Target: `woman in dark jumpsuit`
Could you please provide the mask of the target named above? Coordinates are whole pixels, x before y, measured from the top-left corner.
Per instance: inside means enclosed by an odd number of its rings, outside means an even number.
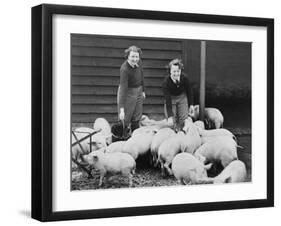
[[[165,77],[163,84],[163,91],[165,98],[164,111],[169,124],[173,124],[176,131],[181,130],[184,124],[184,120],[188,118],[188,113],[194,111],[193,102],[193,94],[188,77],[182,73],[183,65],[180,59],[173,59],[169,64],[169,71],[168,76]]]
[[[145,97],[144,86],[144,79],[142,65],[140,58],[141,53],[141,49],[135,46],[131,46],[125,50],[125,55],[126,59],[121,66],[120,71],[120,84],[118,90],[117,98],[118,110],[119,119],[124,121],[126,128],[130,126],[132,131],[139,127],[139,122],[142,116],[143,110],[143,101]]]

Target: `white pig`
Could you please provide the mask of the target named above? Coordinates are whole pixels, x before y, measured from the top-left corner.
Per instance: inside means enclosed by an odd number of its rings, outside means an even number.
[[[213,128],[217,129],[222,127],[223,126],[224,118],[220,110],[216,108],[212,108],[208,107],[210,108],[205,108],[204,117],[207,122],[209,129]],[[194,121],[198,120],[199,116],[199,105],[196,105],[195,104],[193,113],[190,112],[189,114],[193,119]]]
[[[88,134],[95,132],[95,130],[91,128],[87,127],[78,127],[73,130],[76,132]]]
[[[172,170],[173,174],[180,183],[185,184],[199,184],[204,183],[207,178],[207,171],[205,170],[209,170],[211,168],[212,164],[205,165],[197,159],[192,155],[188,153],[180,153],[175,156],[172,162]]]
[[[237,153],[237,149],[236,145],[231,142],[226,142],[222,139],[217,139],[219,140],[216,140],[205,143],[199,147],[196,151],[194,155],[199,159],[205,159],[205,161],[212,162],[220,162],[224,168],[231,162],[238,159]]]
[[[199,133],[201,137],[219,136],[229,136],[236,140],[236,138],[234,134],[228,130],[223,128],[218,129],[204,130],[198,127],[197,128]]]
[[[161,168],[163,177],[166,173],[164,172],[166,172],[170,175],[172,175],[172,171],[170,167],[174,157],[181,151],[181,139],[186,135],[181,131],[174,135],[164,141],[159,147],[158,154],[158,158],[157,163],[160,163]]]
[[[242,161],[238,160],[234,160],[225,168],[224,169],[219,175],[214,178],[213,179],[213,183],[234,183],[243,182],[246,180],[247,174],[246,167],[244,163]]]
[[[99,186],[101,186],[102,185],[104,176],[108,173],[114,174],[119,173],[129,178],[129,186],[131,187],[133,183],[132,179],[135,172],[136,164],[135,160],[128,154],[126,153],[119,152],[109,153],[105,153],[99,150],[97,151],[92,152],[84,157],[85,161],[91,166],[89,167],[99,170],[100,175]]]
[[[134,136],[127,140],[123,147],[122,152],[124,152],[130,154],[135,160],[137,159],[139,155],[143,155],[147,153],[150,149],[151,144],[154,134],[155,136],[155,131],[146,131],[148,132],[138,134]]]
[[[218,129],[223,127],[224,119],[224,118],[220,110],[216,108],[206,108],[205,111],[205,118],[206,118],[209,129],[213,128]]]
[[[194,125],[204,130],[205,129],[205,125],[203,121],[199,120],[198,120],[194,122]]]
[[[107,120],[103,118],[97,118],[94,123],[93,125],[93,129],[97,131],[100,130],[101,135],[105,136],[107,144],[111,144],[112,142],[112,137],[111,128]]]
[[[201,145],[201,138],[198,131],[196,126],[192,123],[190,123],[187,127],[186,134],[181,140],[181,151],[183,152],[187,152],[191,154],[193,154],[197,148],[199,148]]]
[[[133,137],[140,134],[147,133],[151,133],[149,132],[154,131],[156,133],[159,129],[159,127],[154,125],[155,126],[145,126],[135,129],[131,135],[131,137]]]
[[[237,143],[232,137],[228,136],[202,136],[201,139],[202,144],[209,142],[211,142],[217,140],[222,140],[220,141],[230,143],[232,144],[238,148],[244,149],[243,147],[237,144]]]
[[[158,156],[158,150],[160,146],[165,140],[174,135],[175,135],[175,133],[172,129],[168,128],[162,128],[157,132],[153,138],[151,145],[151,148],[150,148],[152,156],[152,160],[154,164],[156,163]]]
[[[172,127],[173,125],[168,123],[168,120],[167,119],[159,120],[149,119],[149,117],[145,115],[142,115],[142,117],[140,121],[140,125],[143,126],[153,126],[157,125],[159,128]]]
[[[122,152],[123,147],[126,142],[127,141],[117,141],[112,143],[106,148],[106,152]]]

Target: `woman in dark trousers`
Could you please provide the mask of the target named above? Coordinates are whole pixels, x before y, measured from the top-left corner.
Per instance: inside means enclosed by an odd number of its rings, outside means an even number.
[[[174,129],[178,131],[182,129],[184,124],[184,120],[188,118],[189,109],[192,113],[194,111],[193,102],[193,94],[188,77],[182,73],[183,65],[180,59],[174,59],[169,63],[168,68],[168,76],[165,77],[163,84],[163,90],[165,98],[164,110],[166,118],[168,118],[168,123],[174,125]]]
[[[120,83],[117,96],[118,110],[119,119],[125,121],[125,127],[131,126],[132,131],[139,127],[139,122],[142,116],[143,108],[143,101],[145,97],[144,86],[144,79],[142,65],[140,58],[141,53],[142,55],[141,49],[135,46],[131,46],[125,50],[125,54],[126,60],[121,66],[120,71]]]

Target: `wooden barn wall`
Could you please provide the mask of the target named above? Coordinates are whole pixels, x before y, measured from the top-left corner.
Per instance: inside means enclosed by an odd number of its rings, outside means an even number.
[[[200,70],[200,41],[192,40],[156,39],[124,37],[71,34],[71,62],[72,68],[71,72],[72,80],[72,122],[83,122],[87,123],[92,122],[98,117],[104,117],[111,122],[117,122],[117,105],[116,94],[120,79],[119,70],[121,65],[124,61],[124,50],[131,45],[137,45],[142,49],[143,53],[142,57],[144,72],[146,92],[147,97],[144,103],[144,113],[155,119],[161,119],[164,117],[163,112],[163,98],[161,86],[164,78],[167,74],[166,67],[169,61],[175,58],[182,58],[185,65],[185,72],[189,75],[194,89],[195,101],[198,101],[198,97]],[[213,103],[212,100],[218,100],[222,97],[233,98],[241,98],[244,100],[250,96],[251,77],[250,60],[249,55],[250,45],[243,43],[240,44],[228,42],[211,42],[207,41],[207,95],[206,102]]]
[[[251,76],[252,72],[251,65],[251,43],[240,42],[207,41],[206,48],[206,107],[215,107],[221,110],[225,117],[225,121],[224,126],[228,127],[251,128]],[[186,69],[193,84],[194,95],[196,104],[199,102],[200,66],[200,41],[196,40],[187,40],[186,51]]]
[[[181,41],[176,40],[170,41],[165,40],[129,38],[103,37],[87,35],[79,35],[73,34],[71,38],[72,48],[72,122],[92,122],[98,117],[102,116],[111,122],[117,121],[117,101],[116,96],[120,78],[119,68],[124,61],[124,50],[131,45],[137,45],[142,49],[143,53],[142,57],[145,81],[145,87],[147,98],[144,103],[144,114],[157,119],[163,118],[163,101],[161,85],[164,77],[167,73],[165,68],[169,61],[174,58],[181,58],[182,54],[182,50]]]

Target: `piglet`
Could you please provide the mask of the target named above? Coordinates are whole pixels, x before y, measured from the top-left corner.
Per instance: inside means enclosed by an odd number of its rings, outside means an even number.
[[[237,140],[234,134],[228,130],[223,128],[218,129],[204,130],[199,127],[197,127],[199,133],[201,137],[209,137],[224,136],[228,136],[234,139],[235,140]]]
[[[115,174],[120,173],[125,176],[129,177],[129,186],[131,187],[133,183],[132,179],[135,172],[136,164],[135,160],[128,154],[127,153],[117,152],[111,153],[107,153],[102,150],[98,150],[98,151],[91,152],[91,153],[85,156],[84,155],[84,160],[89,164],[91,168],[94,168],[98,170],[100,174],[99,185],[100,186],[101,186],[103,182],[103,178],[105,177],[107,173]]]
[[[206,183],[204,182],[208,180],[207,174],[207,170],[211,168],[212,164],[205,165],[197,159],[192,155],[184,152],[185,153],[180,153],[175,156],[172,162],[172,170],[173,174],[179,182],[185,185],[188,184],[197,184]]]
[[[131,137],[133,137],[137,135],[142,134],[148,133],[152,131],[154,131],[156,133],[159,129],[159,127],[155,125],[151,126],[146,126],[140,127],[134,130],[132,133]]]
[[[220,140],[220,141],[232,144],[238,148],[243,149],[245,148],[241,146],[237,144],[237,143],[232,137],[228,136],[204,136],[200,138],[202,139],[201,140],[202,144],[209,142],[212,142],[218,140],[216,141]]]
[[[174,157],[181,151],[181,141],[185,136],[184,132],[181,131],[174,135],[173,135],[167,139],[162,143],[161,144],[158,151],[158,158],[157,163],[160,163],[161,168],[163,177],[167,172],[170,175],[172,175],[172,171],[170,167]]]
[[[91,128],[87,127],[78,127],[74,129],[74,132],[83,133],[87,134],[85,135],[95,132],[95,130]]]
[[[226,142],[226,140],[222,139],[216,139],[218,140],[213,139],[215,140],[205,143],[198,148],[194,154],[197,158],[204,162],[208,161],[209,162],[217,162],[221,163],[224,168],[230,163],[234,160],[238,160],[237,151],[237,146],[232,142]]]
[[[148,131],[132,136],[131,138],[127,140],[123,147],[122,152],[130,154],[135,160],[140,156],[138,155],[143,155],[147,153],[150,149],[153,137],[154,136],[156,132],[153,130],[148,130]]]
[[[234,160],[236,161],[232,161],[220,174],[214,178],[213,179],[213,183],[234,183],[243,182],[246,180],[247,174],[246,168],[245,164],[242,161],[238,160]]]
[[[185,122],[185,127],[182,129],[185,130],[186,135],[181,139],[181,151],[183,152],[187,152],[191,154],[192,154],[200,147],[201,143],[201,138],[197,129],[196,125],[193,124],[195,123],[189,122]]]
[[[117,141],[112,143],[106,148],[106,152],[112,153],[113,152],[122,152],[123,147],[126,142],[127,141]]]
[[[204,130],[205,129],[205,125],[203,121],[199,120],[198,120],[194,122],[194,125]]]
[[[100,130],[100,134],[104,136],[106,140],[107,145],[111,144],[112,142],[112,137],[111,128],[108,122],[105,118],[97,118],[94,123],[93,125],[93,129],[97,131]]]
[[[155,165],[158,157],[158,150],[161,144],[170,137],[176,134],[175,133],[171,128],[162,128],[157,132],[153,138],[150,149],[151,150],[152,160]]]
[[[205,109],[204,116],[205,120],[207,123],[209,129],[215,128],[216,129],[223,127],[224,118],[220,110],[216,108],[208,107],[206,108]],[[195,105],[194,107],[194,111],[193,112],[189,112],[189,114],[193,119],[195,121],[199,119],[199,105]]]

